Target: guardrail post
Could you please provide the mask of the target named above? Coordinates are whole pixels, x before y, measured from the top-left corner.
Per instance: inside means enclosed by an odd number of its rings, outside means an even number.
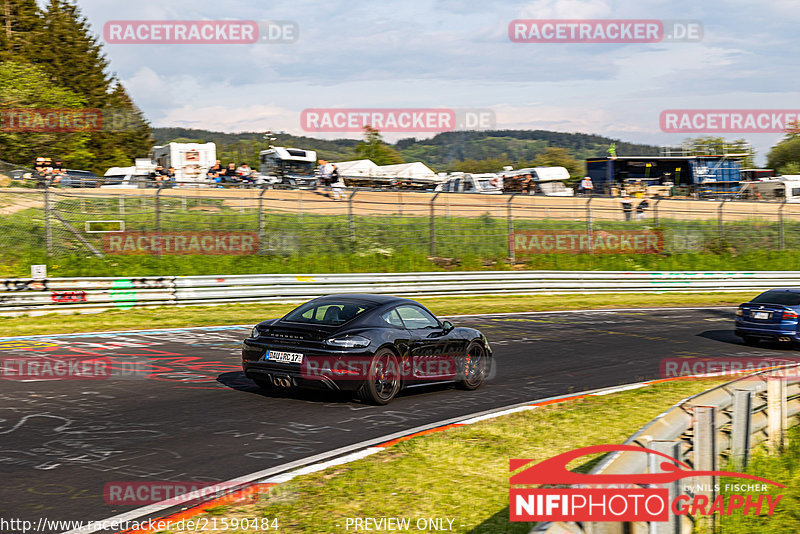
[[[694,406],[693,436],[694,470],[711,471],[717,469],[716,417],[716,408],[712,406]],[[695,495],[704,495],[708,498],[708,502],[712,502],[715,497],[714,485],[716,477],[710,476],[693,477],[696,487]],[[713,517],[695,517],[700,532],[713,530]]]
[[[769,444],[773,452],[777,453],[784,449],[785,442],[785,434],[787,418],[786,382],[786,378],[781,376],[767,376],[767,405],[768,427],[768,436]]]
[[[52,225],[52,200],[51,196],[52,194],[49,185],[49,181],[45,179],[44,186],[44,200],[45,212],[44,214],[45,232],[46,252],[48,256],[53,255]]]
[[[359,191],[353,191],[348,198],[348,216],[349,230],[350,240],[353,245],[356,241],[356,231],[354,218],[353,199],[358,192]]]
[[[436,192],[432,197],[430,203],[430,210],[429,233],[429,255],[433,257],[436,255],[436,243],[435,220],[435,201],[440,193]]]
[[[649,523],[649,534],[681,534],[680,527],[680,518],[670,512],[668,521],[664,522],[653,522]],[[681,441],[654,440],[649,443],[649,448],[654,451],[665,454],[677,460],[681,460]],[[648,467],[651,474],[664,473],[665,471],[661,469],[661,464],[666,461],[663,457],[650,454],[648,459],[649,465]],[[666,486],[669,492],[668,498],[668,502],[672,503],[677,496],[682,493],[680,490],[680,481],[676,480],[667,484],[663,484],[660,486]]]
[[[731,458],[735,466],[742,469],[746,467],[749,459],[750,439],[751,429],[752,395],[752,391],[748,390],[734,390],[732,411],[731,418],[732,425],[731,434]]]
[[[785,198],[778,211],[779,223],[779,249],[782,250],[785,248],[785,240],[784,225],[783,210],[786,205],[788,201]]]
[[[512,211],[512,202],[516,195],[516,193],[512,193],[507,203],[507,216],[508,238],[508,254],[509,260],[512,265],[516,263],[514,240],[514,225]]]
[[[265,230],[265,226],[263,206],[263,196],[267,190],[265,185],[260,193],[258,199],[258,230],[259,250],[259,254],[262,253]]]

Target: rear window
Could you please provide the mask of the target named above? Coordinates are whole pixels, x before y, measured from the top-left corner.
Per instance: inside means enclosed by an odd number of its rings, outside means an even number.
[[[341,325],[351,320],[365,311],[375,306],[371,304],[344,302],[332,302],[328,301],[323,303],[309,302],[297,308],[285,316],[282,320],[287,321],[301,323],[325,325]]]
[[[751,301],[752,303],[769,304],[775,304],[789,306],[795,306],[800,305],[800,293],[796,292],[772,290],[773,291],[768,291],[760,295]]]

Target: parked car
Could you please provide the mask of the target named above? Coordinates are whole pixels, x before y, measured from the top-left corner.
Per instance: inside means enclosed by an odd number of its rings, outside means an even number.
[[[436,186],[435,192],[461,192],[491,194],[502,194],[502,179],[499,175],[492,173],[476,174],[464,173],[449,177],[446,181]]]
[[[89,171],[81,170],[66,169],[64,174],[58,184],[64,187],[75,187],[79,188],[98,187],[102,184],[103,180],[95,174]]]
[[[317,298],[298,307],[280,319],[264,321],[256,325],[242,346],[242,364],[245,375],[263,389],[302,387],[316,387],[353,392],[366,402],[379,405],[387,404],[404,388],[436,382],[452,382],[462,389],[473,390],[482,384],[490,372],[492,352],[484,335],[476,329],[455,326],[448,321],[441,321],[423,306],[415,301],[386,295],[343,294]]]

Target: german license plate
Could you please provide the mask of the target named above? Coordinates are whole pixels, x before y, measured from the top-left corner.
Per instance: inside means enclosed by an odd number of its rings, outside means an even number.
[[[753,313],[753,317],[756,319],[769,319],[770,315],[770,312],[758,311],[757,311]]]
[[[282,363],[302,363],[303,359],[303,354],[299,353],[296,353],[280,351],[267,350],[263,359],[266,360]]]

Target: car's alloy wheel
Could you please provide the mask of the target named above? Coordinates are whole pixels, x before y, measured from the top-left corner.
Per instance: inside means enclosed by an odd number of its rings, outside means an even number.
[[[485,349],[480,343],[474,342],[468,346],[465,357],[463,357],[459,370],[459,380],[456,385],[461,389],[472,390],[477,389],[485,380],[490,362]]]
[[[359,391],[359,397],[366,402],[377,405],[384,405],[391,401],[397,394],[400,388],[400,371],[398,359],[394,353],[387,349],[383,349],[373,356],[370,362],[369,369],[366,380]]]

